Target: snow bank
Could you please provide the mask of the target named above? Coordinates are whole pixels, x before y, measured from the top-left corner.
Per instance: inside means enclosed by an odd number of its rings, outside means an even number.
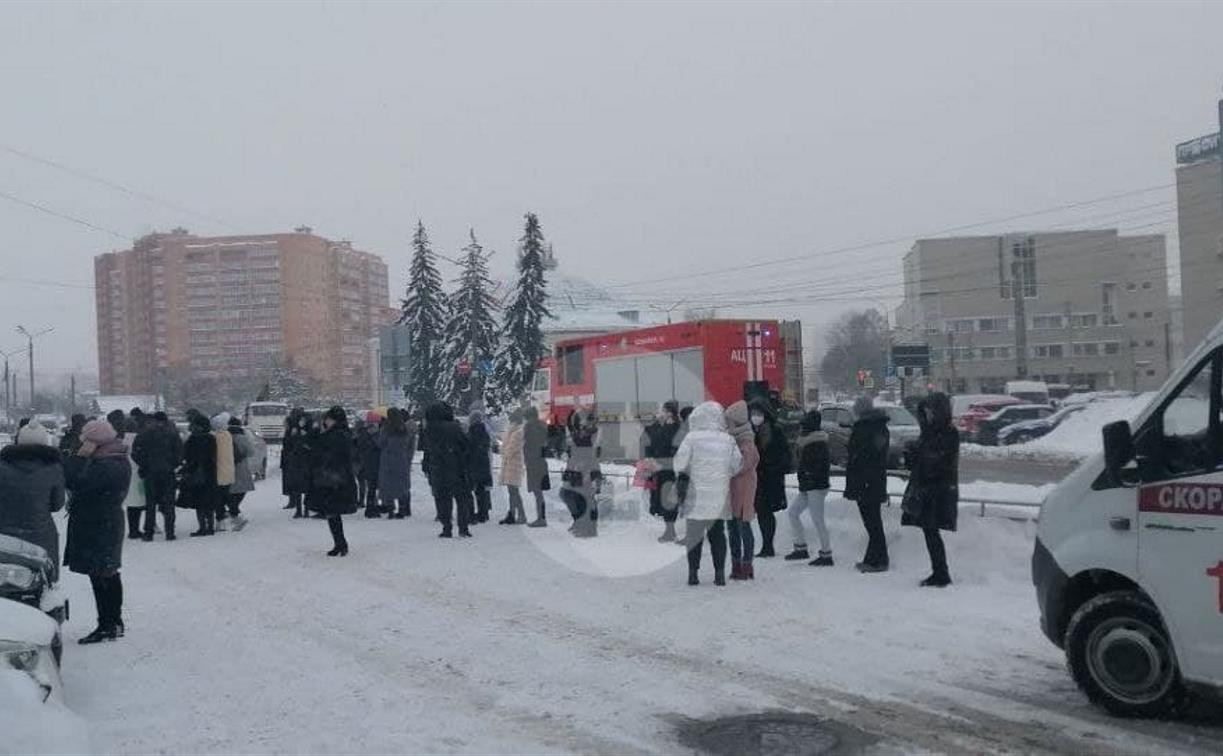
[[[1039,459],[1083,459],[1101,450],[1101,432],[1104,425],[1117,420],[1133,420],[1149,403],[1155,394],[1147,393],[1132,397],[1106,398],[1091,402],[1083,410],[1072,415],[1050,434],[1027,443],[1010,446],[983,446],[965,443],[962,448],[962,455],[994,459],[1034,458]]]
[[[8,669],[0,670],[0,755],[35,754],[79,754],[92,752],[84,722],[54,698],[43,701],[44,690],[24,672]]]

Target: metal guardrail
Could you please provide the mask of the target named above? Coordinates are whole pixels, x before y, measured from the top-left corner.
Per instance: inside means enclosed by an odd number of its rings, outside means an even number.
[[[1016,500],[991,497],[987,498],[968,498],[960,496],[960,506],[968,505],[978,508],[978,517],[986,517],[988,513],[987,508],[992,506],[1005,507],[1015,507],[1036,510],[1030,519],[1034,519],[1042,503],[1029,500]],[[600,471],[604,478],[619,478],[628,481],[628,488],[632,487],[633,474],[618,472],[606,472]],[[905,480],[909,479],[909,470],[890,470],[887,477]],[[902,494],[889,493],[888,505],[891,506],[893,501],[901,498]],[[844,469],[833,466],[832,471],[833,475],[844,475]],[[829,489],[830,493],[844,495],[844,489],[834,487]],[[793,485],[786,485],[787,491],[798,491],[798,487]],[[493,470],[500,470],[500,464],[493,464]]]

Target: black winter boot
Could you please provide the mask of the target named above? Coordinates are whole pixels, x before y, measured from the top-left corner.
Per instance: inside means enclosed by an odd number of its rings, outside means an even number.
[[[690,567],[688,577],[688,586],[695,586],[699,585],[698,570]]]
[[[800,546],[796,545],[793,551],[784,557],[784,561],[791,561],[806,560],[810,559],[810,555],[806,546]]]

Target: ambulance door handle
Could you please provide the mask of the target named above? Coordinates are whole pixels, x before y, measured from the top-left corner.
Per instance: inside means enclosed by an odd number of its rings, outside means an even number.
[[[1116,516],[1110,518],[1109,522],[1111,529],[1118,531],[1129,531],[1131,528],[1131,521],[1130,517]]]

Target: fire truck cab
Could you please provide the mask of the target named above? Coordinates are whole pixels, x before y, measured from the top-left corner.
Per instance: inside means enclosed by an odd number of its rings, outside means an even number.
[[[1130,716],[1151,716],[1177,712],[1194,689],[1218,695],[1223,687],[1223,380],[1223,322],[1180,367],[1133,422],[1119,421],[1103,428],[1103,450],[1056,487],[1042,505],[1032,567],[1044,633],[1066,653],[1071,674],[1090,699],[1113,713]]]
[[[575,408],[595,409],[600,421],[600,443],[603,459],[637,459],[642,428],[652,420],[665,402],[675,398],[683,408],[711,399],[726,405],[748,396],[765,395],[782,387],[784,379],[784,353],[777,321],[708,320],[666,325],[562,341],[554,348],[549,371],[549,411],[540,414],[552,425],[563,425]]]

